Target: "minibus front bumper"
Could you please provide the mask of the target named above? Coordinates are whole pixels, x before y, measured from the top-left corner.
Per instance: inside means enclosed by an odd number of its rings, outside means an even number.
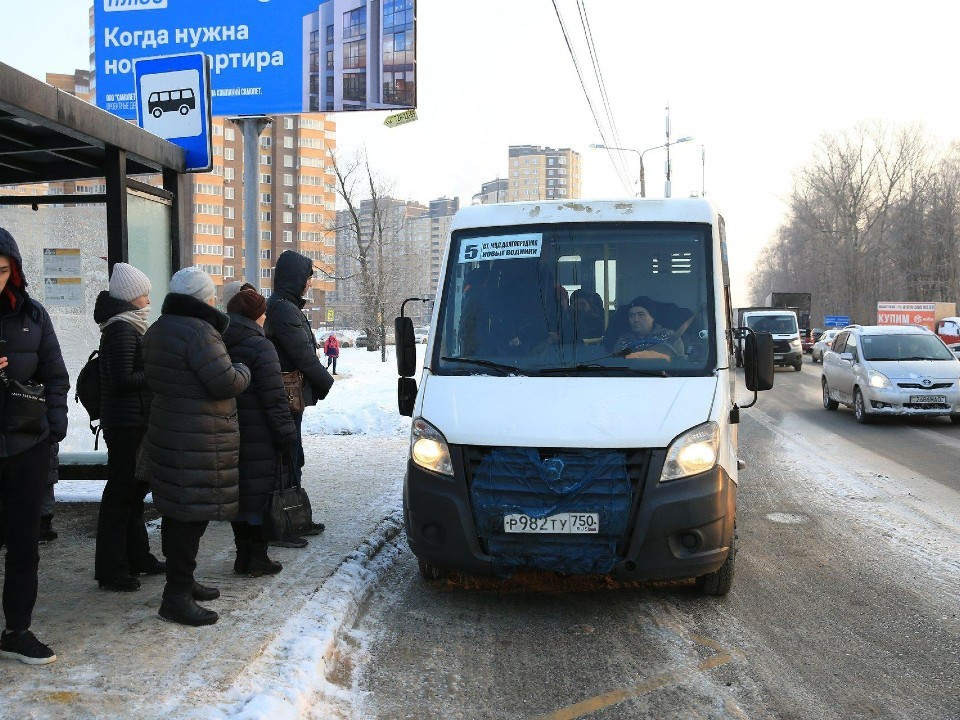
[[[617,561],[611,574],[623,580],[647,580],[696,577],[719,569],[727,557],[733,536],[736,502],[736,483],[720,465],[704,473],[664,483],[658,482],[665,452],[661,450],[649,450],[640,477],[634,478],[634,496],[626,531],[618,543]],[[403,495],[404,518],[409,545],[418,559],[431,565],[474,575],[503,575],[501,562],[488,552],[476,526],[469,490],[469,463],[465,462],[462,448],[450,446],[455,471],[454,477],[439,475],[425,470],[408,460]]]

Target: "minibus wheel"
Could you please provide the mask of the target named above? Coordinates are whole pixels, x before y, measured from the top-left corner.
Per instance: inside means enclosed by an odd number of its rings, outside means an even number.
[[[722,596],[728,594],[731,588],[734,575],[737,537],[736,524],[734,524],[734,531],[731,539],[728,556],[723,565],[718,570],[698,577],[697,582],[697,588],[703,595]]]

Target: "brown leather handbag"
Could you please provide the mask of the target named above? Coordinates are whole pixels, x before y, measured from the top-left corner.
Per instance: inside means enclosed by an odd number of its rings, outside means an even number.
[[[298,413],[303,413],[305,409],[304,394],[304,383],[302,371],[294,370],[293,371],[281,373],[285,390],[288,400],[291,412]]]

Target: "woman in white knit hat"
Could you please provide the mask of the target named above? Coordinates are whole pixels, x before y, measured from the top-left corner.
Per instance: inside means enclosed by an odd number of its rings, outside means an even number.
[[[146,432],[151,399],[143,362],[143,336],[146,330],[150,302],[151,282],[145,274],[130,264],[120,262],[113,266],[108,291],[101,292],[96,301],[94,317],[101,330],[99,353],[101,382],[101,406],[100,421],[108,451],[108,478],[100,505],[95,556],[95,575],[100,588],[111,591],[131,592],[140,588],[139,574],[161,574],[166,566],[151,553],[143,516],[145,496],[149,490],[148,483],[137,480],[135,471],[137,450]]]

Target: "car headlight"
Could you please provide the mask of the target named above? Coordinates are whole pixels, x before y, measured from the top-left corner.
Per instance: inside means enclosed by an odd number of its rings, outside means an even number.
[[[422,418],[418,417],[412,422],[410,456],[415,464],[427,470],[449,476],[454,476],[453,467],[446,441],[442,434],[433,426]]]
[[[716,422],[710,421],[691,429],[680,436],[669,447],[659,482],[665,482],[705,472],[716,465],[719,452],[719,427]]]
[[[801,342],[799,338],[792,340],[790,342],[791,347],[798,348],[802,347],[801,346]]]
[[[872,388],[890,388],[891,386],[890,380],[883,374],[872,370],[869,374],[869,383]]]

